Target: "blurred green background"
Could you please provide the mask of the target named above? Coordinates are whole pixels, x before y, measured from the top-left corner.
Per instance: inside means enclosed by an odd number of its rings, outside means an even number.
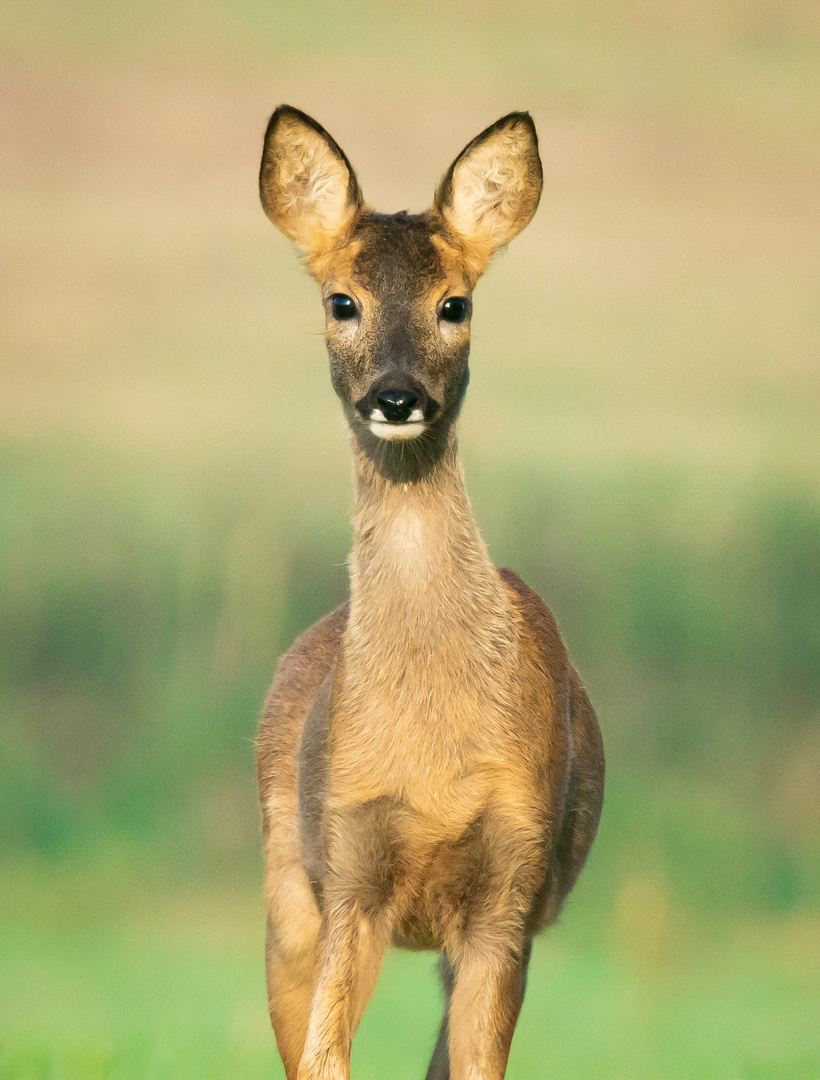
[[[0,1076],[17,1080],[207,1080],[282,1076],[265,1009],[260,851],[252,757],[256,719],[278,652],[345,594],[351,482],[344,423],[328,382],[317,290],[259,208],[254,186],[263,130],[272,107],[286,100],[317,116],[349,153],[369,201],[382,210],[426,207],[439,176],[466,141],[504,112],[528,107],[539,126],[546,181],[540,214],[477,289],[471,386],[462,424],[462,448],[477,516],[497,564],[514,566],[553,608],[601,718],[608,755],[608,795],[596,848],[560,923],[538,946],[508,1074],[514,1080],[764,1080],[820,1077],[820,7],[808,0],[559,0],[537,3],[331,2],[4,0],[0,51]],[[432,957],[392,954],[353,1051],[357,1079],[422,1077],[440,1012]]]

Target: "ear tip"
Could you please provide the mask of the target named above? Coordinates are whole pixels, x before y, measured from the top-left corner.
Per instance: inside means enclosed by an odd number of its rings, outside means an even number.
[[[271,120],[278,119],[283,116],[290,115],[302,116],[305,115],[302,111],[286,103],[282,103],[277,105],[271,117]]]
[[[530,127],[534,128],[534,122],[530,113],[528,110],[515,110],[502,117],[500,123],[508,123],[511,125],[517,123],[522,123]]]
[[[267,142],[282,122],[289,120],[306,126],[319,133],[324,134],[324,131],[311,116],[288,104],[283,103],[277,106],[270,118],[265,133],[265,142]]]
[[[495,126],[499,129],[509,128],[510,129],[518,127],[525,129],[537,146],[538,140],[536,127],[532,117],[529,111],[514,111],[502,117]]]
[[[515,126],[521,124],[535,130],[535,125],[529,110],[516,110],[503,115],[493,126],[498,128]]]
[[[513,128],[518,127],[525,131],[530,143],[528,150],[528,155],[532,161],[532,165],[540,180],[543,176],[543,168],[541,160],[538,136],[535,124],[529,111],[517,111],[506,115],[503,120],[507,122],[506,126]]]

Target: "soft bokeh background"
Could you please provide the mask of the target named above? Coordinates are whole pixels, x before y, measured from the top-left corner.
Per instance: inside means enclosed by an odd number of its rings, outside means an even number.
[[[382,209],[423,209],[447,164],[466,141],[506,110],[530,108],[540,131],[547,184],[538,218],[479,286],[462,446],[476,512],[497,563],[515,566],[553,607],[601,717],[609,759],[607,800],[597,846],[560,923],[538,946],[508,1075],[514,1079],[816,1078],[820,1073],[820,13],[815,0],[555,0],[545,3],[348,2],[5,0],[0,28],[0,710],[0,1076],[17,1080],[202,1080],[282,1076],[266,1016],[262,958],[263,914],[251,739],[275,658],[305,626],[344,596],[350,493],[347,437],[327,376],[316,289],[259,209],[254,181],[265,121],[283,100],[315,114],[349,152],[370,202]],[[372,1080],[422,1076],[440,1011],[431,957],[392,954],[356,1044],[354,1072]]]

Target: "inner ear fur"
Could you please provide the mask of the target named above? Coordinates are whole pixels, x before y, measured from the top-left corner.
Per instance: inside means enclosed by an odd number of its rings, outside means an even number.
[[[434,207],[458,238],[470,270],[476,278],[485,270],[493,254],[508,243],[526,227],[536,211],[542,190],[542,170],[535,127],[528,112],[513,112],[501,118],[471,141],[454,161],[436,193]]]
[[[363,203],[357,179],[344,153],[335,141],[318,123],[301,111],[283,104],[275,110],[266,129],[259,181],[261,202],[268,217],[285,235],[307,253],[309,262],[318,260],[348,232],[362,209]]]

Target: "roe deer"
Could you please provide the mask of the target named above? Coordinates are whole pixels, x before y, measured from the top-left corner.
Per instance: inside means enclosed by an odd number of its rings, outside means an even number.
[[[309,269],[322,287],[332,382],[349,422],[355,471],[355,535],[350,560],[350,600],[305,632],[281,661],[262,717],[257,756],[266,863],[266,963],[270,1016],[288,1080],[348,1080],[352,1042],[389,946],[439,950],[446,1006],[427,1080],[501,1080],[522,1000],[533,934],[554,921],[586,858],[599,823],[605,765],[599,726],[547,607],[512,571],[493,567],[470,510],[457,447],[456,423],[467,385],[472,290],[493,254],[529,224],[540,198],[542,175],[534,125],[527,113],[509,113],[478,136],[456,157],[425,214],[379,214],[366,207],[348,158],[321,126],[295,108],[280,106],[267,127],[260,176],[261,203],[272,222],[304,251]]]

